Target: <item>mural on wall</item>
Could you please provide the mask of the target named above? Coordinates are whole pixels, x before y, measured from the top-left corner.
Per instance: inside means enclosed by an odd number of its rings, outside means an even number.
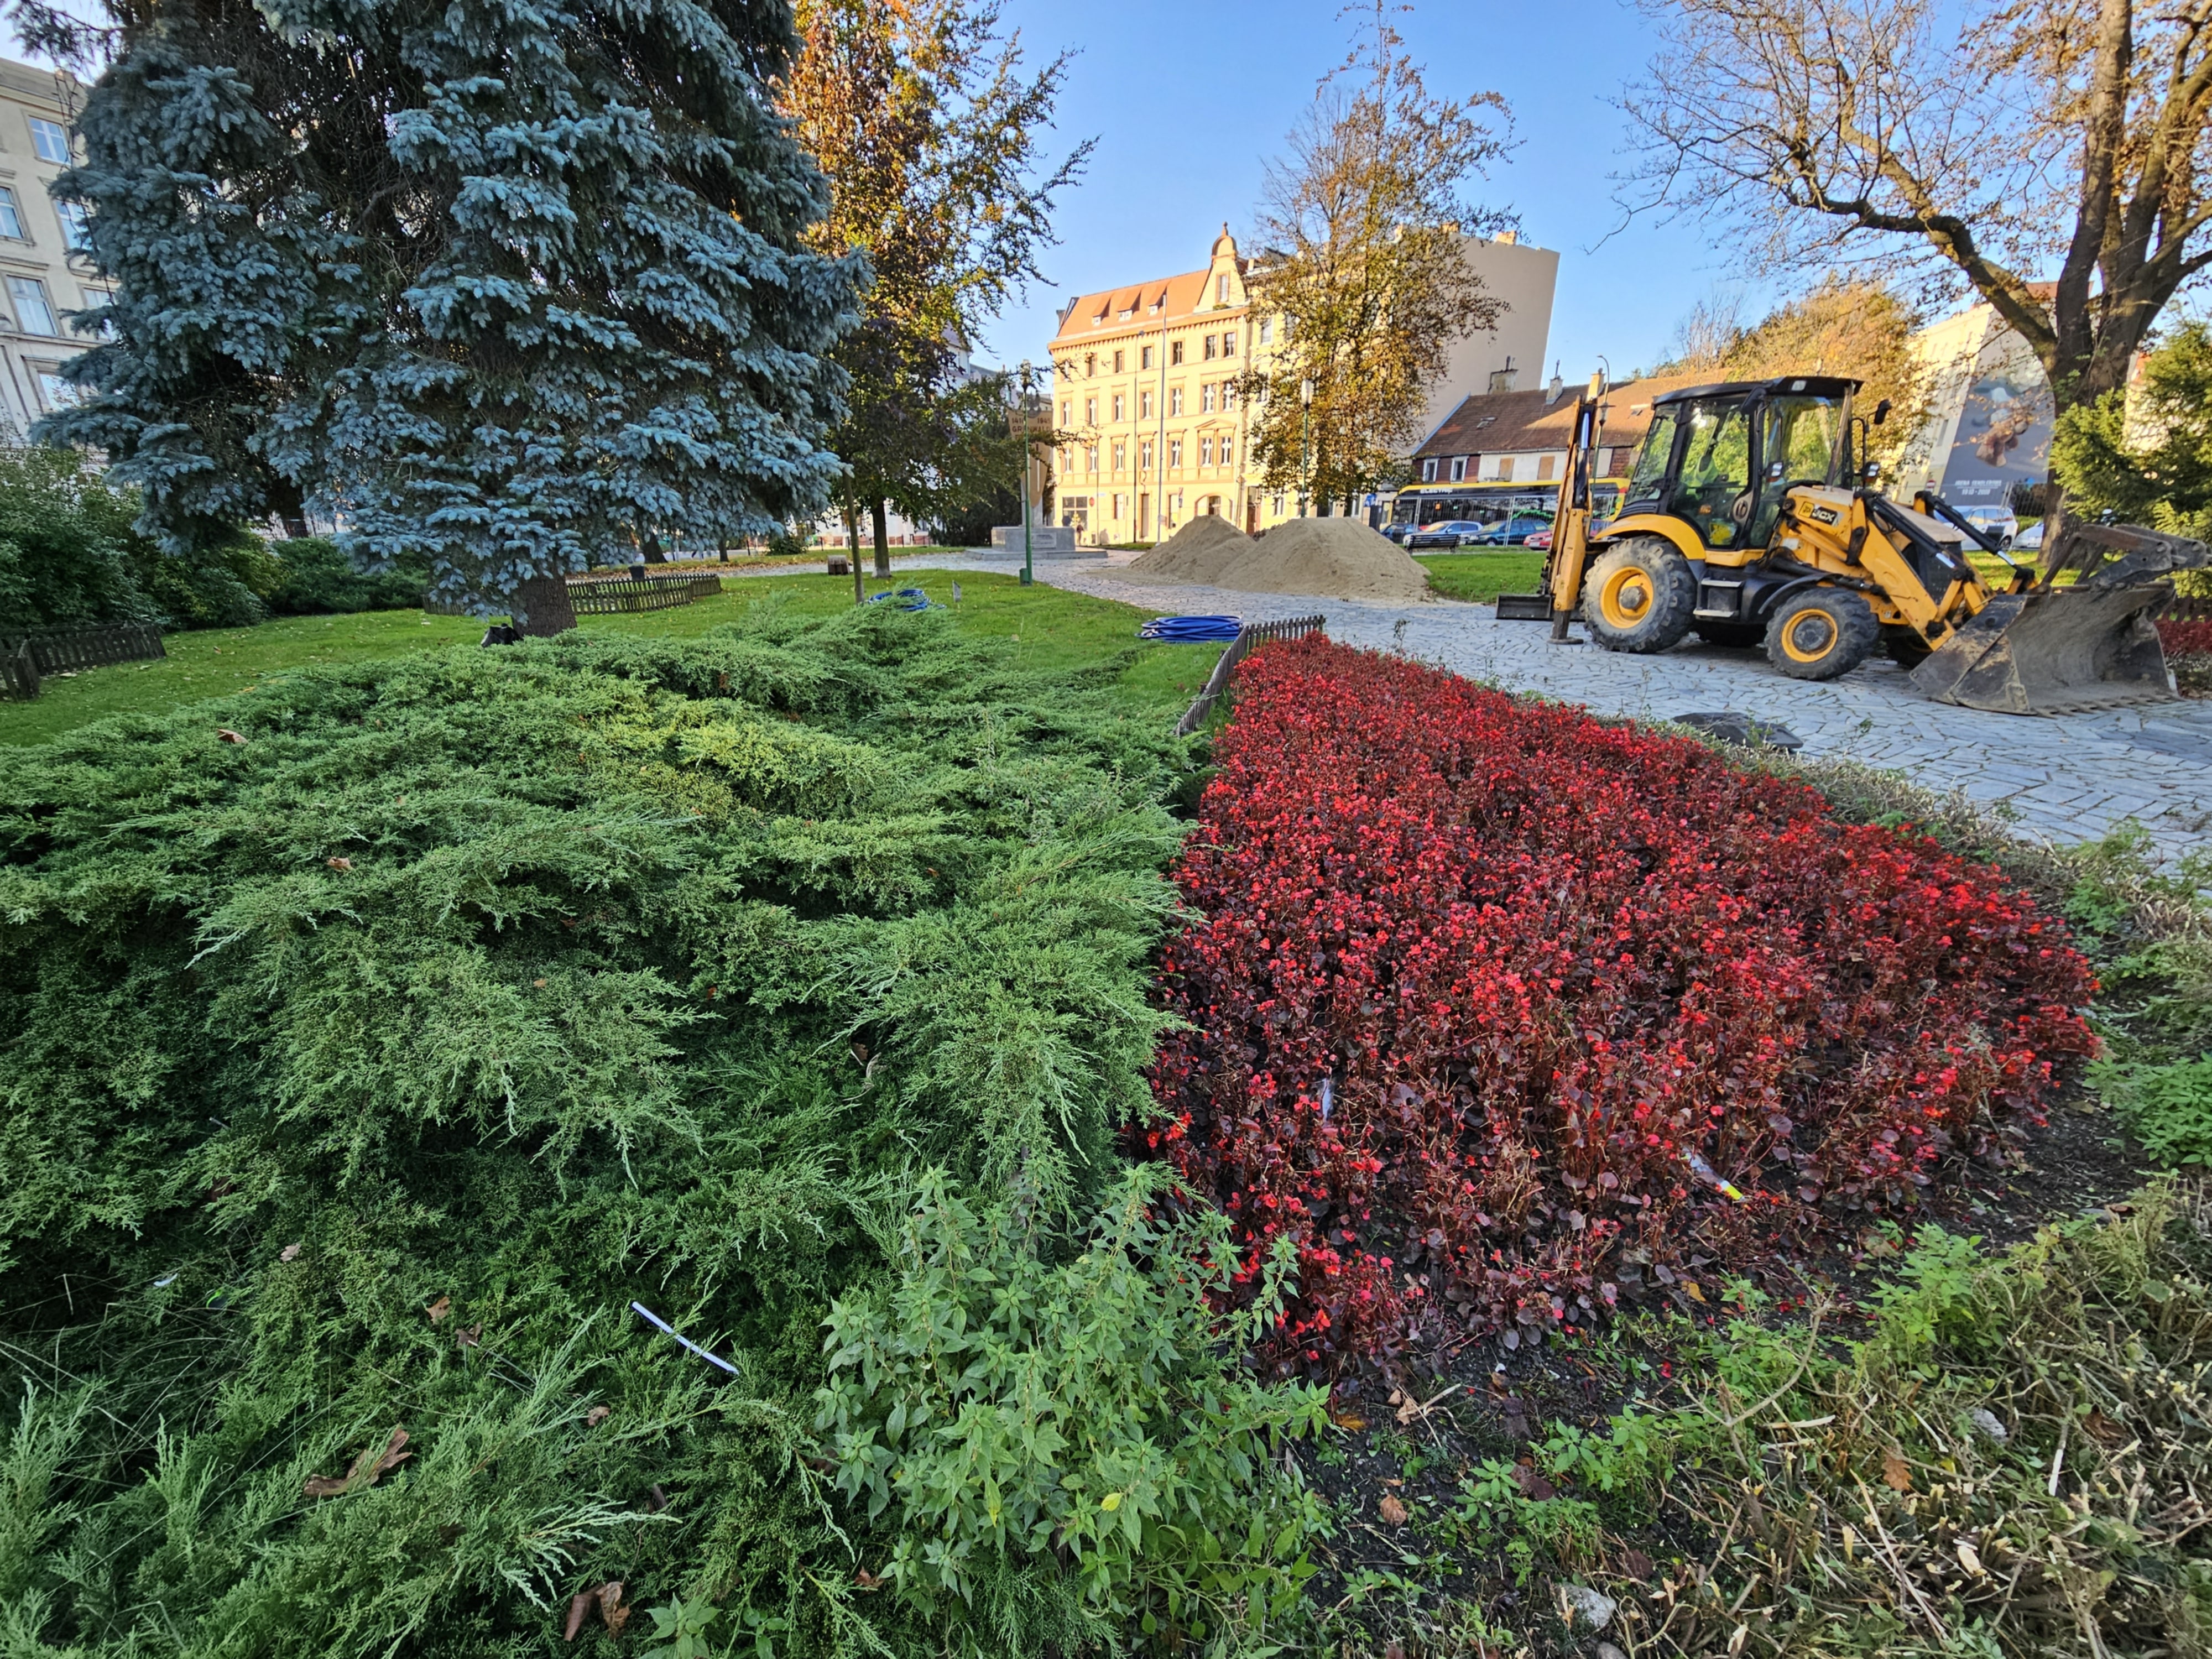
[[[2006,331],[1985,344],[1977,358],[1941,484],[1942,496],[1960,508],[2003,509],[2013,500],[2013,487],[2040,485],[2047,473],[2053,405],[2041,367],[2016,336]]]

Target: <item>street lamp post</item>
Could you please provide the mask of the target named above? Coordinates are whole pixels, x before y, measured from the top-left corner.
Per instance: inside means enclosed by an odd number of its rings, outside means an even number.
[[[1033,585],[1033,556],[1029,488],[1031,458],[1031,414],[1030,410],[1032,366],[1028,359],[1020,364],[1020,388],[1019,408],[1022,438],[1022,468],[1020,488],[1023,516],[1024,562],[1020,580],[1022,586]]]
[[[1301,496],[1300,516],[1305,516],[1311,501],[1310,428],[1310,407],[1314,395],[1314,384],[1310,377],[1302,380],[1299,391],[1302,410],[1301,476]]]

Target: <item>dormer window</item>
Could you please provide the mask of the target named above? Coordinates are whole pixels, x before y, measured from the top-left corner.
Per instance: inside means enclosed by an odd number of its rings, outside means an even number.
[[[1225,306],[1229,304],[1230,280],[1226,274],[1217,275],[1216,305]]]

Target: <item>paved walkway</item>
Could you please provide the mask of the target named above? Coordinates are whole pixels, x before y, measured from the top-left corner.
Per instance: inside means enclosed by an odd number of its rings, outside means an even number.
[[[1545,624],[1497,622],[1491,606],[1439,601],[1401,608],[1133,580],[1112,562],[1039,561],[1039,577],[1063,586],[1154,610],[1236,613],[1251,621],[1323,612],[1331,637],[1356,645],[1396,647],[1470,677],[1577,703],[1602,713],[1655,719],[1698,712],[1735,712],[1784,726],[1803,739],[1807,756],[1850,757],[1899,772],[1921,786],[2008,807],[2021,826],[2062,844],[2099,837],[2130,818],[2141,822],[2167,854],[2212,842],[2212,701],[2177,702],[2095,714],[2029,718],[1982,713],[1926,700],[1887,659],[1872,662],[1832,683],[1810,684],[1780,675],[1759,653],[1707,647],[1695,641],[1650,658],[1552,643]]]

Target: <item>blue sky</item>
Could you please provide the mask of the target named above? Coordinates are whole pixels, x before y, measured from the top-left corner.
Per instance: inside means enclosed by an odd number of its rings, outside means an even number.
[[[1007,0],[1006,17],[1037,58],[1065,47],[1077,52],[1058,118],[1061,147],[1087,136],[1097,138],[1087,178],[1066,197],[1055,221],[1060,240],[1040,261],[1048,281],[988,331],[978,356],[992,362],[1042,357],[1066,295],[1200,267],[1224,219],[1243,237],[1266,164],[1311,97],[1316,79],[1343,58],[1351,26],[1334,0],[1119,0],[1112,4]],[[1638,220],[1607,238],[1621,221],[1607,178],[1630,164],[1628,125],[1614,102],[1624,83],[1641,73],[1652,46],[1645,17],[1621,0],[1546,0],[1541,5],[1484,0],[1425,0],[1397,21],[1438,94],[1498,90],[1508,101],[1518,143],[1476,198],[1519,212],[1522,238],[1562,253],[1550,349],[1571,382],[1587,376],[1602,353],[1617,377],[1661,359],[1681,316],[1718,286],[1747,291],[1714,231],[1690,222]],[[1751,315],[1765,290],[1749,288]]]

